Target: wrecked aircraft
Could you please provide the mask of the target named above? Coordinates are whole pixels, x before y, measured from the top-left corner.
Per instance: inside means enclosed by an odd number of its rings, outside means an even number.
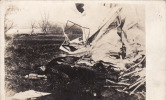
[[[138,14],[138,9],[139,8],[135,7],[134,8],[137,12],[131,11],[132,14],[126,14],[125,12],[131,8],[132,7],[122,6],[118,5],[120,6],[111,7],[108,16],[104,16],[102,21],[104,21],[98,25],[98,28],[95,33],[93,33],[89,30],[93,29],[92,30],[96,29],[96,25],[95,27],[87,28],[70,21],[67,21],[66,28],[68,23],[73,23],[73,26],[72,26],[63,31],[65,32],[64,33],[65,39],[63,43],[60,47],[60,49],[66,52],[70,55],[75,56],[83,56],[85,55],[91,57],[92,60],[97,61],[101,61],[114,63],[118,67],[124,68],[124,64],[121,63],[130,62],[129,59],[133,57],[137,56],[138,58],[145,54],[145,49],[144,36],[142,35],[145,35],[144,31],[144,27],[142,24],[142,18],[139,18],[140,11]],[[82,30],[82,36],[74,39],[69,39],[69,34],[65,33],[70,30],[71,27],[73,27],[74,26],[79,26]],[[87,30],[89,31],[84,31]]]
[[[110,6],[104,5],[98,5],[97,9],[104,15],[100,16],[99,12],[90,13],[94,11],[93,7],[92,10],[88,6],[84,5],[77,6],[81,13],[84,20],[79,20],[83,23],[76,23],[72,21],[67,20],[66,26],[63,30],[63,32],[65,39],[60,48],[62,50],[66,52],[68,55],[61,59],[60,58],[56,58],[44,66],[44,71],[43,69],[44,74],[48,74],[52,73],[58,75],[63,78],[70,78],[76,77],[80,79],[83,78],[83,80],[86,79],[91,80],[86,77],[92,76],[92,79],[101,78],[106,81],[107,85],[106,87],[111,87],[116,88],[117,91],[127,93],[131,95],[140,87],[145,85],[146,58],[145,51],[145,40],[144,19],[143,9],[136,6],[129,5],[111,4]],[[69,57],[69,59],[76,58],[78,59],[73,62],[65,59]],[[74,32],[73,31],[75,27],[77,27],[78,31]],[[90,19],[85,22],[88,18]]]
[[[116,91],[127,93],[131,95],[132,94],[139,88],[142,86],[145,86],[145,75],[146,67],[145,60],[146,56],[145,51],[145,40],[144,9],[136,6],[131,5],[129,6],[123,5],[117,4],[119,5],[112,5],[112,3],[110,7],[109,5],[110,10],[106,10],[107,14],[102,18],[101,19],[100,14],[94,17],[95,21],[99,15],[100,18],[96,21],[97,22],[90,25],[93,19],[93,18],[89,17],[92,20],[88,20],[87,24],[89,25],[89,30],[91,31],[84,31],[86,28],[73,22],[73,26],[76,25],[80,26],[82,30],[82,37],[79,37],[75,39],[71,40],[68,38],[68,34],[66,34],[66,30],[65,29],[64,32],[64,36],[66,37],[63,44],[61,45],[60,49],[68,53],[68,55],[73,56],[86,58],[87,57],[96,63],[100,62],[104,65],[105,69],[108,69],[110,65],[114,70],[114,72],[118,71],[120,73],[118,79],[119,81],[117,82],[110,80],[107,77],[107,83],[112,84],[108,86],[111,87],[118,87]],[[86,9],[84,10],[83,11],[81,7],[81,12],[84,18],[89,16],[85,14]],[[105,10],[102,4],[101,10]],[[123,89],[119,89],[122,85]],[[89,14],[90,10],[88,9],[87,8]],[[70,20],[66,23],[71,22]],[[108,8],[108,6],[104,5],[105,6]],[[83,19],[87,19],[89,18],[85,18]],[[133,83],[133,79],[135,80]],[[83,7],[84,5],[80,6]],[[98,13],[100,12],[95,12]],[[87,60],[86,63],[88,62]]]

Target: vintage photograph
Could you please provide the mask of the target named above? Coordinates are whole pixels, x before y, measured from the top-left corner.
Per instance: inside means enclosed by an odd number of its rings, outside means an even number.
[[[146,100],[146,45],[145,41],[146,36],[145,25],[145,5],[141,4],[136,4],[100,2],[77,2],[43,1],[11,1],[9,2],[5,2],[4,17],[5,54],[4,57],[5,65],[4,63],[5,75],[5,100]]]

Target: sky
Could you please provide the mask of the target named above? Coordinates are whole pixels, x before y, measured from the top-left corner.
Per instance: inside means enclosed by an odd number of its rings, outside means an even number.
[[[64,4],[59,2],[53,2],[39,1],[41,2],[33,1],[25,1],[21,2],[12,2],[8,4],[12,4],[15,5],[21,10],[16,12],[18,13],[11,14],[9,18],[16,24],[16,28],[26,28],[30,27],[31,22],[33,21],[37,22],[41,20],[41,15],[43,15],[45,13],[49,15],[49,20],[53,23],[55,22],[66,23],[67,19],[71,19],[70,20],[79,18],[79,14],[76,10],[75,8],[75,4],[71,3]]]
[[[85,27],[86,27],[90,28],[99,26],[100,22],[105,18],[110,8],[108,9],[104,7],[103,8],[103,3],[85,3],[84,7],[84,11],[85,12],[81,13],[77,10],[74,2],[70,2],[58,1],[59,2],[51,1],[14,1],[16,2],[11,1],[13,2],[8,2],[6,5],[6,7],[11,4],[17,6],[20,10],[15,13],[11,14],[9,17],[9,19],[13,21],[15,25],[14,29],[30,29],[31,27],[31,22],[35,22],[38,26],[38,24],[41,20],[41,15],[43,15],[45,13],[49,15],[49,20],[52,24],[56,24],[63,25],[69,20],[74,22]],[[94,30],[96,31],[96,27]]]
[[[11,14],[9,17],[10,20],[14,22],[15,26],[14,28],[17,29],[31,29],[31,23],[34,22],[37,24],[35,25],[39,25],[39,22],[41,22],[41,15],[43,15],[45,13],[49,15],[49,22],[51,22],[51,24],[65,25],[65,24],[67,21],[68,20],[72,21],[84,27],[86,27],[90,28],[91,33],[95,33],[103,23],[104,23],[109,20],[107,19],[114,15],[115,11],[119,8],[125,8],[123,12],[124,12],[124,15],[128,17],[129,21],[129,23],[131,19],[135,20],[131,14],[135,14],[136,10],[134,9],[137,9],[137,12],[141,13],[145,11],[141,10],[142,8],[144,8],[139,5],[127,4],[128,5],[123,4],[119,4],[116,7],[117,4],[114,3],[110,9],[110,3],[108,3],[104,6],[103,7],[104,3],[94,2],[85,2],[83,7],[84,11],[83,13],[80,13],[77,9],[74,2],[60,1],[10,1],[12,2],[7,2],[6,7],[8,7],[8,5],[12,4],[18,7],[20,10],[15,13]],[[136,15],[135,15],[135,17],[141,17]],[[142,13],[141,16],[142,18]]]

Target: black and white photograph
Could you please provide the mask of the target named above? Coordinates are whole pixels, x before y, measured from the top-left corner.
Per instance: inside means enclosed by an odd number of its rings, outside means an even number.
[[[101,2],[90,2],[44,1],[10,1],[5,2],[4,11],[4,32],[5,44],[4,56],[5,96],[5,100],[146,100],[146,40],[145,5],[141,4]]]

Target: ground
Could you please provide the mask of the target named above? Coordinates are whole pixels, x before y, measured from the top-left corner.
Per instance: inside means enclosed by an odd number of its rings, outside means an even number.
[[[139,98],[139,96],[133,95],[129,96],[128,94],[122,93],[116,91],[112,88],[103,88],[102,85],[104,83],[86,84],[82,83],[81,84],[79,80],[73,80],[66,83],[66,81],[62,79],[60,79],[55,76],[55,78],[51,80],[33,80],[25,79],[24,76],[30,73],[32,73],[37,65],[44,65],[53,59],[59,56],[59,54],[62,54],[63,52],[59,50],[59,46],[60,46],[64,39],[64,37],[60,34],[31,34],[33,35],[25,34],[19,34],[15,35],[6,35],[5,38],[6,41],[5,46],[6,46],[5,53],[5,80],[6,96],[11,96],[15,94],[16,93],[29,90],[34,90],[42,92],[48,92],[53,94],[51,95],[39,98],[37,99],[42,100],[93,100],[97,100],[95,99],[104,100],[134,100],[132,99],[139,100],[143,100],[143,98]],[[95,93],[101,94],[97,96],[92,95]]]

